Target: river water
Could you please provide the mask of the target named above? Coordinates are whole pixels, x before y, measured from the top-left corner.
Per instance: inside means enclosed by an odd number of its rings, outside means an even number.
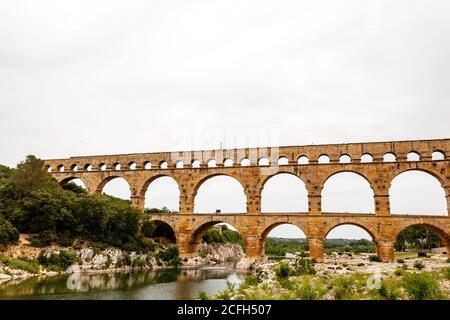
[[[49,277],[34,277],[20,282],[10,281],[0,285],[0,299],[22,299],[83,300],[92,299],[99,300],[106,299],[129,300],[160,300],[195,299],[200,291],[206,292],[209,296],[227,288],[227,281],[236,284],[242,283],[245,274],[236,272],[232,264],[194,269],[165,269],[150,271],[128,272],[93,274],[88,273],[67,275],[60,275]]]

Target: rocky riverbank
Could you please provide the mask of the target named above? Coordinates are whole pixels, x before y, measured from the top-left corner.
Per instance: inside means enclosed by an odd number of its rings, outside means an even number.
[[[278,261],[257,261],[249,262],[250,271],[243,284],[237,287],[231,287],[211,298],[216,299],[258,300],[262,299],[313,300],[320,299],[325,300],[346,299],[450,299],[450,265],[447,255],[440,254],[419,258],[413,255],[399,257],[395,262],[386,263],[371,261],[371,254],[335,254],[327,255],[324,263],[315,263],[307,258],[289,259]]]
[[[202,243],[199,251],[199,255],[186,260],[182,261],[182,266],[185,267],[201,267],[201,266],[218,264],[226,262],[234,262],[237,264],[243,259],[244,253],[241,246],[236,244],[210,244]]]
[[[158,244],[154,252],[141,254],[110,247],[98,247],[87,243],[81,244],[76,242],[70,249],[55,245],[43,248],[30,247],[29,235],[21,235],[18,245],[10,246],[0,252],[0,283],[12,280],[23,280],[35,276],[50,276],[62,273],[72,273],[76,272],[89,273],[103,273],[138,270],[145,270],[177,267],[184,268],[193,268],[233,261],[238,262],[244,255],[241,246],[232,244],[202,244],[198,256],[190,259],[181,260],[168,254],[174,246]]]

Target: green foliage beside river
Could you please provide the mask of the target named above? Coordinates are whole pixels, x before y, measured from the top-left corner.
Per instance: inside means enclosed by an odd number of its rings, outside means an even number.
[[[129,202],[106,195],[89,195],[81,188],[69,183],[63,189],[44,169],[43,161],[29,155],[25,161],[18,164],[17,169],[10,169],[4,166],[0,166],[0,245],[4,245],[17,242],[19,233],[38,234],[32,242],[34,246],[46,246],[53,242],[66,246],[70,246],[76,237],[95,242],[103,243],[129,251],[144,252],[154,249],[154,244],[139,233],[139,226],[141,215],[139,211],[130,206]]]

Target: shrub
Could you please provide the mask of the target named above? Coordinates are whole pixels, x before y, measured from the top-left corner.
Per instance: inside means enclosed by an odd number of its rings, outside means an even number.
[[[450,280],[450,267],[447,267],[442,269],[443,274],[446,279]]]
[[[316,272],[313,261],[310,260],[305,258],[299,258],[301,259],[296,259],[293,272],[294,275],[312,275],[316,274]]]
[[[139,258],[135,258],[137,259],[133,259],[132,263],[131,261],[131,266],[137,268],[135,267],[141,268],[145,267],[147,263],[145,259]]]
[[[402,276],[404,274],[405,270],[404,268],[396,268],[394,272],[395,275],[398,276]]]
[[[309,256],[308,252],[307,252],[303,250],[302,250],[299,255],[301,258],[307,258]]]
[[[199,291],[197,296],[199,300],[208,300],[209,298],[206,292],[204,291]]]
[[[296,283],[288,278],[278,278],[278,281],[281,287],[290,291],[294,289]]]
[[[436,279],[431,275],[423,273],[404,273],[402,280],[402,284],[406,292],[411,299],[416,300],[436,300],[441,299],[443,295]]]
[[[407,266],[406,265],[402,265],[402,266],[394,270],[394,274],[399,277],[405,274],[405,272],[407,268]]]
[[[144,221],[141,227],[141,234],[146,237],[150,238],[152,237],[155,230],[156,230],[156,226],[154,222],[155,221],[151,221],[147,220],[145,221]]]
[[[56,242],[60,245],[64,247],[68,247],[72,245],[74,241],[74,237],[70,235],[71,234],[67,232],[63,232],[57,239]]]
[[[12,268],[19,269],[35,274],[39,272],[40,268],[38,263],[34,260],[32,260],[25,258],[20,258],[18,259],[7,259],[4,261],[5,265]]]
[[[259,281],[256,275],[247,275],[243,283],[243,285],[247,287],[250,286],[254,286],[258,285]]]
[[[125,252],[122,256],[122,257],[119,263],[120,263],[120,266],[130,266],[132,262],[130,257],[128,253]]]
[[[321,298],[320,290],[319,290],[313,286],[310,282],[305,282],[299,287],[295,290],[295,297],[301,300],[317,300]]]
[[[47,230],[45,231],[40,232],[38,236],[33,238],[31,241],[31,246],[36,247],[45,247],[51,245],[51,244],[53,240],[53,236],[51,232],[52,231]]]
[[[400,290],[396,284],[397,283],[395,283],[391,281],[382,281],[379,289],[376,290],[376,294],[380,299],[389,300],[398,300],[400,297]]]
[[[168,262],[173,259],[179,257],[179,252],[177,247],[173,246],[165,250],[161,251],[156,254],[156,258],[157,258],[166,262]]]
[[[404,259],[398,259],[397,262],[401,264],[404,264],[405,263]]]
[[[336,300],[349,300],[353,298],[356,292],[356,287],[355,283],[353,279],[349,277],[340,277],[335,279],[332,283],[335,289],[334,296]]]
[[[60,254],[53,253],[49,253],[41,252],[38,258],[38,262],[42,265],[46,267],[51,270],[57,271],[61,271],[67,269],[70,265],[75,264],[78,260],[74,252],[66,250],[63,250],[58,253]]]
[[[425,265],[423,264],[424,263],[418,260],[416,260],[414,264],[414,267],[419,270],[421,270],[425,268]]]
[[[282,261],[280,261],[275,269],[275,275],[280,279],[285,279],[289,277],[292,273],[292,269],[290,267],[288,262],[284,260]]]
[[[427,257],[427,253],[425,252],[418,252],[418,257]]]
[[[16,243],[19,239],[19,233],[17,229],[8,221],[0,214],[0,245],[6,245]]]
[[[206,231],[202,239],[203,241],[204,242],[209,244],[220,243],[224,243],[225,241],[223,237],[222,233],[215,229],[210,229]]]
[[[381,259],[376,255],[370,255],[369,257],[369,261],[374,262],[381,262]]]

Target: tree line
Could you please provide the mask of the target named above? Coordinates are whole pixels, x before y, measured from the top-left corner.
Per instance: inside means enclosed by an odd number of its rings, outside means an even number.
[[[43,161],[31,155],[18,164],[16,170],[0,165],[0,245],[4,245],[18,242],[20,232],[37,235],[32,239],[32,246],[46,246],[53,242],[66,246],[70,246],[76,237],[97,242],[100,242],[131,251],[144,251],[154,247],[152,241],[142,236],[139,232],[141,213],[130,205],[129,202],[106,195],[90,195],[82,188],[70,183],[63,187],[45,170]]]

